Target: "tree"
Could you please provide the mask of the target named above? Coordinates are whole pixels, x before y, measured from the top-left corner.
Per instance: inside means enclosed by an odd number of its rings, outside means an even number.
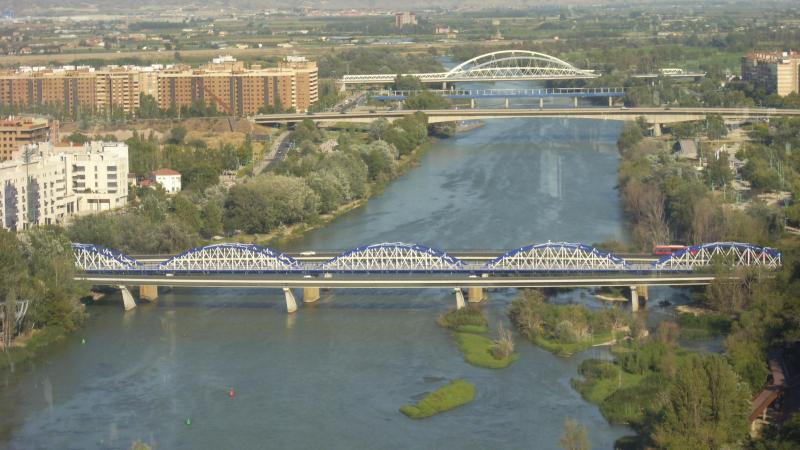
[[[715,114],[711,114],[706,116],[707,132],[707,138],[714,140],[719,140],[727,135],[727,128],[721,115]]]
[[[372,140],[382,140],[384,135],[390,127],[390,124],[386,118],[380,118],[370,123],[369,130],[369,135]]]
[[[728,447],[744,438],[748,431],[747,417],[750,395],[746,385],[742,383],[725,359],[718,355],[700,356],[693,354],[684,360],[671,383],[668,390],[663,414],[656,423],[652,438],[659,448],[698,448],[719,449]]]
[[[707,183],[713,187],[720,188],[730,183],[733,179],[733,174],[729,166],[728,153],[720,151],[717,155],[711,156],[708,160],[705,172]]]
[[[187,129],[182,125],[177,125],[170,130],[170,135],[168,139],[168,143],[177,144],[182,144],[187,134]]]
[[[423,85],[419,78],[409,75],[403,76],[405,75],[398,74],[395,79],[394,88],[395,90],[414,91],[420,91],[424,89]]]
[[[570,418],[564,421],[562,436],[560,440],[561,447],[565,450],[590,450],[591,448],[586,427],[575,420],[575,419]]]

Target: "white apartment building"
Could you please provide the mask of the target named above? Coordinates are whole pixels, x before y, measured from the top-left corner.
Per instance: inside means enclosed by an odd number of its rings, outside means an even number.
[[[59,147],[47,142],[25,146],[19,158],[0,163],[0,224],[4,229],[21,230],[33,225],[64,223],[70,216],[81,213],[108,210],[124,206],[127,200],[128,147],[123,143],[92,142],[79,147]]]

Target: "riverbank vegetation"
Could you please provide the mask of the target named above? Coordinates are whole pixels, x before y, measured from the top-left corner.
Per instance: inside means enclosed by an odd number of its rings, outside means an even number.
[[[560,356],[570,356],[594,345],[614,342],[618,335],[623,335],[632,329],[635,333],[641,328],[628,318],[624,312],[615,308],[610,308],[594,311],[580,305],[553,305],[546,302],[543,294],[538,290],[523,290],[512,303],[509,313],[510,320],[518,332],[537,345]]]
[[[374,122],[366,132],[342,131],[333,138],[309,120],[299,124],[288,138],[295,143],[294,150],[271,171],[238,181],[229,188],[217,184],[218,166],[204,175],[191,176],[185,190],[171,197],[159,189],[140,189],[137,197],[125,211],[96,214],[76,218],[68,230],[74,242],[90,242],[131,253],[170,253],[187,249],[217,236],[229,236],[235,240],[264,241],[293,226],[315,224],[323,216],[335,214],[347,206],[364,200],[400,174],[413,156],[412,152],[428,141],[428,119],[420,112],[391,123],[381,120]],[[244,149],[212,150],[200,148],[176,151],[167,161],[182,161],[187,158],[186,167],[196,167],[189,175],[206,166],[221,155],[229,155],[231,164],[248,151]],[[145,171],[152,169],[149,155],[157,152],[158,146],[154,141],[134,145],[132,159],[137,162],[134,170]]]
[[[474,400],[476,392],[475,386],[471,383],[465,380],[455,380],[450,383],[438,389],[425,397],[414,405],[405,405],[400,408],[400,412],[413,419],[424,419],[469,403]]]
[[[70,240],[61,228],[47,226],[30,229],[17,234],[0,229],[0,307],[2,311],[0,318],[0,345],[4,351],[0,358],[0,368],[11,366],[38,354],[51,343],[60,339],[68,332],[80,326],[85,318],[83,306],[79,300],[87,291],[84,286],[74,280],[75,266]],[[18,313],[26,310],[24,316]]]
[[[714,267],[715,280],[697,297],[706,312],[698,316],[681,314],[677,323],[662,323],[653,338],[638,337],[613,349],[614,361],[585,361],[581,366],[582,380],[573,380],[573,386],[589,401],[596,403],[609,422],[630,424],[639,433],[633,447],[678,448],[763,448],[764,440],[748,439],[749,400],[768,383],[767,352],[793,346],[800,340],[797,330],[800,244],[796,237],[784,235],[784,217],[792,224],[792,198],[797,198],[799,163],[790,150],[797,142],[800,120],[778,120],[748,128],[749,141],[742,144],[734,156],[722,151],[713,143],[728,132],[714,117],[708,123],[673,126],[668,137],[644,138],[647,131],[641,122],[628,124],[618,140],[622,159],[619,169],[620,190],[625,209],[633,225],[634,244],[647,251],[656,243],[678,242],[688,244],[718,241],[740,241],[778,247],[783,253],[783,268],[776,273]],[[701,339],[724,336],[724,353],[719,355],[697,355],[677,345],[678,339]],[[678,158],[671,145],[676,138],[698,140],[705,164]],[[784,201],[767,203],[762,200],[783,190],[793,191]],[[791,439],[778,431],[767,433],[764,439]],[[734,157],[740,161],[735,166],[728,163]],[[748,183],[751,189],[742,191],[742,183]],[[734,180],[738,180],[738,192],[733,189]]]

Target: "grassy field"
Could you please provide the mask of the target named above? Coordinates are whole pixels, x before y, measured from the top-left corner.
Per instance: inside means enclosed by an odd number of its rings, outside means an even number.
[[[498,369],[505,368],[518,359],[518,356],[516,352],[505,358],[497,359],[492,355],[491,350],[495,343],[490,339],[481,335],[467,332],[456,332],[454,335],[461,351],[464,353],[464,357],[467,362],[476,366],[493,369]]]
[[[405,405],[400,408],[400,412],[413,419],[423,419],[457,407],[472,402],[475,397],[476,389],[474,385],[464,380],[455,380],[448,384],[438,389],[425,397],[414,405]]]

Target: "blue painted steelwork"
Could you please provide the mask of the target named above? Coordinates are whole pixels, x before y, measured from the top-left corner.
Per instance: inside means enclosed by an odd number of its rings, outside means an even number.
[[[382,243],[359,247],[345,252],[318,265],[316,272],[345,272],[402,273],[441,272],[463,272],[467,266],[460,260],[440,250],[422,245],[401,243]]]
[[[663,257],[652,263],[652,267],[657,270],[670,269],[687,269],[692,270],[698,268],[712,265],[715,258],[728,258],[736,266],[779,268],[782,263],[782,254],[777,250],[772,248],[759,246],[747,243],[731,242],[716,242],[691,246]]]
[[[144,267],[141,262],[116,250],[102,246],[93,244],[73,243],[72,247],[77,267],[83,270],[90,271],[113,270],[140,270]]]
[[[158,265],[154,270],[165,272],[181,272],[194,273],[217,272],[257,273],[273,273],[294,272],[302,269],[299,263],[292,257],[268,248],[253,244],[231,243],[223,243],[193,248],[169,259]]]
[[[734,267],[756,267],[776,270],[782,263],[781,253],[775,249],[743,243],[723,242],[693,246],[646,264],[631,263],[613,254],[585,244],[558,242],[530,245],[509,251],[486,263],[469,263],[450,255],[443,251],[422,245],[401,243],[384,243],[358,247],[321,263],[301,262],[280,252],[254,244],[223,243],[194,248],[173,257],[159,264],[145,264],[118,251],[91,244],[72,244],[76,267],[88,273],[134,273],[144,275],[161,275],[179,273],[311,274],[330,273],[457,273],[483,275],[518,273],[579,273],[602,272],[648,273],[659,272],[688,272],[710,266],[719,261]]]
[[[623,271],[632,269],[628,262],[623,259],[612,254],[584,244],[563,242],[534,244],[510,251],[485,264],[484,270],[494,272],[592,272]]]

